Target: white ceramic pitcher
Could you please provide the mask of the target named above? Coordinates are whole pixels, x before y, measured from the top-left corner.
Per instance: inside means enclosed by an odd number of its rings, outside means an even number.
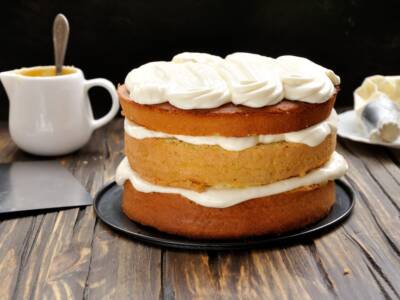
[[[50,156],[67,154],[80,148],[88,142],[93,131],[109,122],[117,113],[119,108],[118,97],[114,85],[106,79],[96,79],[86,80],[81,70],[74,67],[65,67],[68,71],[66,75],[52,76],[40,76],[36,77],[24,75],[36,69],[48,69],[52,67],[34,67],[14,70],[0,73],[0,79],[4,86],[10,102],[9,119],[9,128],[12,139],[20,149],[33,154]],[[112,100],[112,107],[106,115],[99,119],[94,119],[88,95],[88,90],[96,86],[103,87],[109,92]]]

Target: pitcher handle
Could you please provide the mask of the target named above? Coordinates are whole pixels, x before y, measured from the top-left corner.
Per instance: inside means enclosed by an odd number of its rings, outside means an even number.
[[[85,81],[85,92],[88,93],[89,89],[96,86],[105,88],[109,93],[111,97],[112,101],[112,105],[110,110],[107,114],[102,117],[98,119],[94,119],[91,121],[92,127],[94,130],[106,124],[113,119],[116,114],[118,113],[119,109],[119,105],[118,96],[116,90],[116,89],[112,83],[108,80],[101,78],[96,78],[98,79],[93,79]]]

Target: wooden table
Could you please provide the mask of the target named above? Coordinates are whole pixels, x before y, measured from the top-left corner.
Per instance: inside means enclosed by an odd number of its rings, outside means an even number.
[[[350,167],[345,179],[358,193],[353,214],[343,225],[313,240],[305,240],[299,243],[248,251],[216,252],[167,250],[145,245],[114,232],[96,218],[92,207],[65,210],[2,220],[0,224],[0,299],[31,299],[160,299],[217,299],[224,298],[255,299],[400,299],[400,152],[341,140],[337,150],[346,157]],[[123,156],[122,123],[120,118],[94,134],[90,143],[83,149],[75,154],[60,158],[60,162],[68,168],[93,195],[106,183],[113,180],[115,168]],[[18,150],[10,139],[5,122],[0,127],[0,162],[38,159]]]

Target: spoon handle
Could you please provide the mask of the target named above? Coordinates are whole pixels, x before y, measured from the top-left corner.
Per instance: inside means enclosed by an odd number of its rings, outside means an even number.
[[[53,24],[53,38],[54,54],[56,70],[56,75],[60,75],[62,71],[62,67],[64,62],[66,51],[69,35],[69,24],[67,18],[62,14],[58,14],[55,18]]]

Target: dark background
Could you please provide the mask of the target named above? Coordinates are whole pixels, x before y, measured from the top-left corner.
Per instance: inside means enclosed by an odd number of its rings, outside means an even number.
[[[350,1],[344,0],[284,1],[221,1],[215,0],[193,1],[108,0],[66,1],[35,0],[31,1],[0,1],[0,71],[27,66],[53,64],[51,29],[53,18],[59,12],[64,13],[70,21],[71,33],[66,63],[82,68],[87,78],[102,77],[108,78],[116,84],[124,81],[126,74],[133,68],[152,60],[169,60],[173,55],[183,51],[207,52],[223,56],[236,51],[247,51],[274,57],[286,54],[303,56],[332,69],[342,77],[342,91],[338,97],[337,106],[351,105],[353,91],[366,76],[380,73],[386,75],[400,74],[400,1]],[[96,116],[108,110],[107,92],[97,89],[90,92]],[[4,90],[0,87],[0,119],[8,119],[8,103]]]

